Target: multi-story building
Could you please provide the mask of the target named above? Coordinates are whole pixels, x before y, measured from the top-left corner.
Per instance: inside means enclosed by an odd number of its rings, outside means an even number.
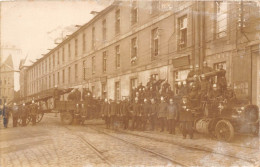
[[[86,86],[90,88],[96,97],[119,99],[123,96],[129,96],[132,87],[136,87],[140,81],[145,85],[149,77],[153,76],[159,79],[167,79],[174,90],[177,82],[185,79],[189,70],[189,66],[198,64],[200,68],[205,59],[210,66],[216,67],[219,63],[223,64],[227,71],[226,75],[228,81],[234,88],[238,96],[248,98],[254,103],[260,103],[259,90],[260,75],[255,72],[260,69],[259,52],[259,42],[256,22],[259,18],[259,7],[256,2],[252,2],[200,1],[132,1],[116,1],[110,6],[98,13],[94,18],[84,25],[44,56],[27,69],[27,95],[34,95],[57,85],[62,88]]]
[[[1,68],[0,79],[0,100],[3,104],[5,102],[7,103],[11,101],[13,99],[14,95],[14,72],[12,56],[11,55],[7,57],[7,58],[0,67]]]

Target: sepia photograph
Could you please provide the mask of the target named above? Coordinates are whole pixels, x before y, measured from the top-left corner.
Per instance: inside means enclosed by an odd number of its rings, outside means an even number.
[[[259,111],[260,103],[260,0],[255,0],[0,0],[0,167],[142,167],[231,167],[239,166],[248,167],[260,167]]]

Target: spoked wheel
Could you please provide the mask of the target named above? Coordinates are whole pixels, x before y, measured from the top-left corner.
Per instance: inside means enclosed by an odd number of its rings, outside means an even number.
[[[22,117],[19,116],[17,122],[19,126],[22,126]]]
[[[62,123],[68,125],[72,123],[73,121],[73,117],[71,113],[67,111],[63,113],[61,113],[61,119]]]
[[[216,125],[215,132],[218,140],[230,142],[228,141],[231,141],[234,136],[234,128],[231,123],[227,120],[220,120]]]
[[[44,113],[42,112],[38,112],[36,116],[36,123],[38,123],[42,120]]]
[[[28,125],[32,120],[31,116],[27,116],[26,121],[26,125]]]

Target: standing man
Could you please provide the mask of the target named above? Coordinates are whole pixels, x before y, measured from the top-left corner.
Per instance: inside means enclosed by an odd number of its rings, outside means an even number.
[[[169,129],[169,133],[171,134],[175,134],[175,123],[176,125],[178,111],[177,110],[177,106],[174,102],[172,98],[170,98],[169,103],[170,103],[167,108],[167,117]]]
[[[110,128],[111,126],[114,130],[116,118],[116,102],[111,99],[109,100],[110,102],[110,111],[109,109],[110,113],[109,111],[110,123]]]
[[[181,123],[180,125],[183,137],[183,139],[186,139],[187,133],[190,137],[191,140],[193,137],[193,116],[191,110],[188,108],[190,107],[188,99],[185,95],[182,99],[180,111],[180,123]]]
[[[219,64],[218,67],[219,74],[218,72],[217,77],[217,85],[219,89],[221,94],[225,94],[224,93],[227,88],[227,81],[225,76],[226,72],[225,68],[224,70],[223,68],[223,64]]]
[[[28,114],[27,113],[27,106],[26,108],[25,104],[24,102],[21,108],[21,114],[22,122],[22,126],[26,126],[26,122]]]
[[[212,68],[208,66],[207,61],[205,61],[204,60],[203,65],[201,72],[203,74],[205,74],[213,71],[213,69]]]
[[[139,123],[138,116],[140,113],[141,107],[138,101],[139,100],[136,96],[135,101],[135,102],[129,106],[129,110],[132,111],[132,130],[133,130],[139,127]]]
[[[106,128],[110,128],[110,121],[109,114],[110,110],[109,112],[110,108],[110,106],[107,99],[105,99],[103,104],[102,107],[101,111],[102,113],[102,117],[104,118],[106,126]]]
[[[149,104],[147,99],[144,99],[144,103],[142,107],[141,120],[141,126],[142,124],[141,128],[144,132],[145,131],[147,122],[148,120],[148,115],[150,111],[150,104]]]
[[[124,129],[128,129],[129,121],[129,113],[128,109],[129,105],[129,101],[124,97],[123,96],[123,101],[121,102],[120,109],[122,114],[123,128]]]
[[[9,109],[7,106],[7,103],[5,103],[3,107],[3,123],[5,128],[9,127],[8,126],[8,123],[10,114]]]
[[[156,122],[157,118],[158,106],[159,105],[155,103],[155,98],[153,98],[151,99],[150,114],[150,119],[151,125],[151,129],[153,132],[155,128],[155,124],[157,121]]]
[[[158,117],[160,124],[161,128],[161,132],[165,131],[164,130],[164,126],[165,126],[167,122],[166,121],[166,117],[167,109],[168,105],[165,100],[164,97],[161,97],[161,103],[159,104],[159,108]]]
[[[13,127],[17,127],[17,125],[19,114],[18,107],[15,102],[13,105],[12,115],[13,119]]]
[[[32,100],[32,104],[31,105],[30,110],[32,121],[32,125],[36,125],[36,118],[38,107],[38,105],[33,101],[35,100]]]

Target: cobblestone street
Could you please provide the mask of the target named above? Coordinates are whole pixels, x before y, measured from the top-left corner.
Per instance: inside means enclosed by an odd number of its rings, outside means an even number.
[[[256,146],[260,143],[255,142],[259,140],[252,140],[251,145],[242,145],[243,140],[232,143],[223,143],[213,140],[197,137],[193,140],[188,139],[182,140],[180,135],[173,136],[165,133],[155,132],[149,132],[114,130],[105,129],[101,121],[89,121],[85,126],[75,125],[65,126],[61,125],[59,117],[56,117],[52,114],[46,114],[41,122],[35,126],[12,128],[10,119],[9,128],[5,129],[0,125],[0,143],[1,167],[12,166],[16,167],[21,166],[107,166],[138,166],[142,165],[147,166],[230,166],[255,166],[259,165],[259,150]]]

